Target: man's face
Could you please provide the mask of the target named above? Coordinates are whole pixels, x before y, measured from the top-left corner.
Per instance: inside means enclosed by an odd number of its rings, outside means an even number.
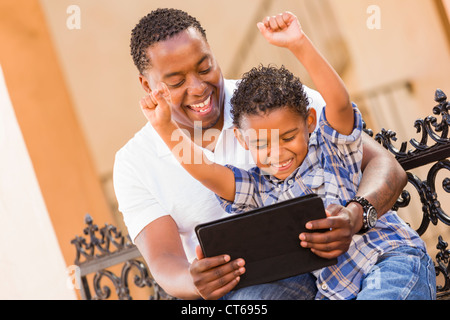
[[[150,67],[140,79],[143,86],[147,91],[155,89],[158,83],[164,82],[170,90],[172,102],[172,117],[181,127],[190,130],[194,129],[194,122],[203,129],[214,128],[221,129],[223,124],[222,110],[223,106],[223,78],[219,67],[208,44],[199,32],[193,28],[189,28],[167,40],[156,43],[147,49],[147,53],[150,59]]]

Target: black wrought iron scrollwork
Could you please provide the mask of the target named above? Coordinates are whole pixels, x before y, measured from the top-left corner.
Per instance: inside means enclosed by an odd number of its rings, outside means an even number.
[[[415,121],[414,126],[418,132],[422,134],[419,142],[414,138],[408,141],[412,148],[408,149],[408,142],[402,142],[399,149],[394,146],[393,142],[397,141],[396,133],[390,130],[382,129],[380,133],[376,134],[375,139],[377,141],[392,153],[403,167],[408,170],[422,166],[429,163],[435,163],[429,170],[426,180],[422,180],[414,174],[408,172],[408,181],[416,190],[419,195],[422,204],[423,218],[420,226],[416,231],[421,235],[427,230],[430,221],[435,225],[440,221],[450,226],[450,218],[444,211],[438,199],[436,191],[436,177],[438,172],[443,169],[450,170],[450,163],[447,159],[450,155],[450,140],[448,135],[449,131],[450,119],[449,113],[450,105],[445,94],[442,90],[438,89],[435,94],[435,100],[438,104],[432,108],[433,114],[442,117],[440,122],[435,116],[429,116],[424,119],[419,119]],[[405,207],[410,203],[411,195],[405,190],[393,208],[396,209]],[[450,180],[448,177],[443,180],[443,188],[445,192],[450,193]],[[434,144],[429,145],[430,139]]]
[[[145,263],[133,257],[140,256],[137,249],[128,236],[124,236],[113,225],[105,224],[105,226],[99,229],[90,215],[86,215],[85,220],[86,226],[82,232],[87,237],[77,236],[71,242],[76,247],[76,253],[75,264],[80,267],[81,271],[82,285],[82,296],[87,299],[100,300],[109,299],[114,291],[120,300],[128,300],[132,299],[130,292],[130,285],[134,285],[138,288],[148,288],[150,293],[149,299],[153,300],[166,299],[173,299],[156,282],[150,275],[147,267]],[[117,274],[110,270],[108,270],[108,266],[121,266],[120,274]],[[87,275],[93,273],[93,278],[90,285]],[[134,274],[134,279],[130,282],[130,276]],[[94,295],[90,296],[92,288]]]
[[[92,284],[95,294],[93,298],[95,300],[105,300],[111,297],[112,289],[115,291],[119,300],[130,300],[132,299],[129,280],[132,271],[136,272],[132,284],[139,288],[149,287],[153,293],[149,296],[149,300],[172,299],[149,275],[145,264],[138,260],[128,260],[123,264],[121,272],[119,276],[108,270],[104,269],[95,273]]]
[[[101,282],[104,277],[108,278],[112,283],[116,289],[119,299],[123,298],[123,288],[121,284],[120,278],[110,271],[106,270],[100,270],[94,275],[93,284],[95,295],[93,299],[96,300],[105,300],[109,298],[111,294],[111,290],[109,286],[104,285],[102,288]]]
[[[440,186],[436,180],[439,172],[450,170],[450,145],[449,132],[450,118],[449,113],[450,105],[444,92],[438,89],[435,93],[435,100],[438,104],[432,110],[434,116],[429,116],[424,119],[417,119],[414,124],[416,132],[421,134],[419,141],[413,138],[406,142],[401,142],[399,149],[393,145],[397,141],[396,132],[382,128],[381,133],[375,134],[375,140],[392,153],[407,172],[408,183],[413,186],[419,197],[422,205],[422,221],[416,231],[422,236],[429,227],[430,223],[436,225],[441,222],[450,227],[450,216],[446,213],[439,200],[436,186]],[[450,296],[450,271],[449,266],[450,250],[447,250],[447,244],[440,235],[437,247],[440,251],[436,257],[436,274],[443,276],[445,282],[444,286],[438,286],[437,291],[443,296]],[[404,190],[394,206],[394,210],[407,207],[411,201],[411,195],[408,190]],[[423,180],[409,170],[429,164],[433,164],[428,170],[427,178]],[[442,188],[446,193],[450,193],[450,178],[445,177],[442,182]],[[440,120],[436,116],[441,116]]]
[[[442,236],[439,236],[438,243],[436,247],[439,251],[436,257],[436,261],[437,265],[435,265],[436,275],[438,278],[441,274],[443,275],[444,283],[443,285],[437,285],[437,291],[438,295],[450,295],[450,250],[446,248],[448,247],[448,243],[443,240]]]
[[[433,114],[441,116],[440,123],[437,118],[433,116],[429,116],[424,119],[419,119],[415,121],[414,126],[419,134],[421,132],[421,137],[420,142],[413,138],[408,141],[412,148],[408,150],[408,142],[402,142],[399,149],[395,147],[393,142],[397,141],[396,133],[390,130],[382,129],[380,133],[376,134],[375,139],[393,154],[400,163],[404,166],[405,170],[425,164],[431,158],[438,153],[448,153],[444,159],[450,154],[450,140],[448,135],[449,131],[450,119],[449,113],[450,105],[447,101],[447,97],[442,90],[438,89],[435,94],[435,100],[438,104],[433,109]],[[429,145],[430,139],[432,144]]]
[[[447,225],[450,225],[450,218],[445,212],[437,198],[436,187],[436,178],[439,171],[443,169],[450,171],[450,160],[442,160],[434,164],[430,169],[428,173],[427,180],[427,184],[429,188],[427,193],[430,206],[430,220],[436,225],[438,219]],[[443,182],[443,188],[448,194],[449,190],[445,185],[448,183],[449,178],[445,178]]]
[[[88,261],[105,254],[109,254],[122,249],[133,246],[132,242],[128,235],[124,237],[118,229],[114,226],[106,223],[103,228],[99,229],[97,225],[93,223],[92,217],[88,214],[85,215],[85,224],[88,225],[84,228],[83,232],[88,238],[77,236],[70,242],[76,247],[76,253],[75,264],[79,264]],[[96,236],[99,233],[101,237]]]

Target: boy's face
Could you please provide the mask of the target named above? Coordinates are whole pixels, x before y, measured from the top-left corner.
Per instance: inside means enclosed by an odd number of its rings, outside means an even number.
[[[199,32],[193,28],[189,28],[173,37],[150,46],[147,50],[151,65],[145,74],[140,76],[140,80],[143,87],[148,93],[150,89],[155,89],[158,83],[164,82],[170,90],[172,102],[172,117],[181,127],[192,131],[195,121],[198,128],[200,125],[202,129],[217,128],[221,129],[222,125],[221,120],[224,94],[223,89],[223,78],[219,67],[208,44]]]
[[[285,179],[299,167],[305,158],[308,151],[309,134],[314,131],[316,123],[316,114],[314,109],[311,109],[306,119],[288,107],[276,109],[266,114],[244,116],[241,122],[241,128],[235,130],[236,135],[240,143],[251,152],[253,159],[258,167],[266,174],[270,174],[281,180]]]

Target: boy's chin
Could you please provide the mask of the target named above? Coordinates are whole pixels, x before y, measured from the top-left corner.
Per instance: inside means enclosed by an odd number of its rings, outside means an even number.
[[[262,166],[259,167],[263,175],[268,175],[275,176],[277,174],[277,170],[275,170],[271,167],[260,167]]]
[[[292,173],[290,172],[286,172],[280,173],[276,168],[270,167],[266,167],[262,168],[260,167],[262,174],[266,175],[270,175],[280,180],[284,180]]]

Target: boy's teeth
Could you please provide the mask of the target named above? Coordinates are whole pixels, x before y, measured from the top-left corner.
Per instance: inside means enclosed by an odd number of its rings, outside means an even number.
[[[287,161],[282,163],[276,164],[272,164],[272,166],[279,168],[285,167],[285,166],[289,165],[292,160],[293,159],[291,159]]]

